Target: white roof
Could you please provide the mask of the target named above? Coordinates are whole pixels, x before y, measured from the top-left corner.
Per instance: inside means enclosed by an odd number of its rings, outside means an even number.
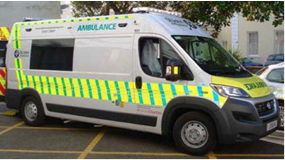
[[[190,21],[176,16],[166,14],[152,13],[138,13],[140,14],[117,15],[111,16],[89,17],[68,19],[46,20],[42,21],[26,22],[20,22],[15,24],[20,26],[21,38],[22,39],[34,37],[34,38],[49,37],[64,37],[85,36],[113,34],[123,34],[146,33],[153,33],[160,34],[164,36],[180,35],[197,36],[212,38],[209,34],[196,25]],[[120,26],[119,24],[128,24],[124,27]]]

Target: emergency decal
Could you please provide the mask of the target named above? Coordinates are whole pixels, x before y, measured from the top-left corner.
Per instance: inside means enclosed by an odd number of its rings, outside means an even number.
[[[116,30],[117,24],[118,23],[109,23],[107,24],[91,24],[79,25],[77,31],[93,31],[108,30]]]
[[[3,40],[4,41],[8,41],[10,37],[10,31],[8,27],[0,27],[0,41]]]
[[[80,98],[86,98],[91,99],[104,100],[112,102],[119,107],[124,107],[124,103],[135,103],[141,105],[166,106],[169,101],[175,97],[182,96],[192,96],[205,98],[215,102],[218,106],[222,107],[227,99],[217,94],[211,87],[207,86],[195,86],[177,85],[171,84],[149,83],[143,83],[142,89],[136,89],[134,82],[108,80],[92,79],[67,78],[65,77],[52,77],[42,76],[26,75],[23,73],[22,66],[22,62],[21,58],[15,58],[15,62],[17,78],[19,83],[19,89],[27,88],[33,88],[41,94],[45,94],[52,95],[73,97]]]
[[[212,82],[213,84],[222,85],[227,84],[231,84],[232,87],[235,87],[240,88],[247,92],[250,96],[252,98],[256,98],[268,96],[271,92],[269,88],[264,81],[257,76],[253,74],[251,77],[239,78],[221,77],[216,76],[212,76]]]
[[[253,83],[248,83],[243,85],[248,89],[246,90],[250,90],[258,88],[262,88],[267,87],[267,84],[264,82],[257,82]]]
[[[0,72],[0,95],[5,95],[5,90],[6,76],[6,69],[1,69]]]

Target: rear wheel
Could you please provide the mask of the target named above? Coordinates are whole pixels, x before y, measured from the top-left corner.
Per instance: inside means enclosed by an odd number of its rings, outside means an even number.
[[[35,98],[31,96],[29,96],[24,99],[21,106],[21,114],[26,124],[33,126],[39,126],[43,124],[46,118],[41,102]]]
[[[191,154],[196,155],[204,155],[213,150],[217,143],[216,130],[214,124],[210,118],[206,115],[202,113],[198,112],[190,112],[185,114],[178,118],[174,125],[173,134],[174,140],[177,146],[178,147],[184,151]]]

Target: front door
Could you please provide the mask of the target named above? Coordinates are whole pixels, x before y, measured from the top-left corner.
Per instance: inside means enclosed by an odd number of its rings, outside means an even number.
[[[134,40],[135,40],[134,47],[135,47],[134,51],[133,62],[134,60],[133,69],[133,76],[135,95],[135,101],[137,105],[137,114],[141,115],[145,115],[150,117],[147,122],[149,126],[156,127],[158,132],[161,127],[161,121],[163,112],[165,107],[170,100],[175,97],[181,95],[185,95],[184,88],[187,84],[188,81],[180,80],[173,82],[165,80],[166,67],[167,61],[175,59],[183,62],[177,51],[169,41],[161,36],[158,35],[136,34]]]

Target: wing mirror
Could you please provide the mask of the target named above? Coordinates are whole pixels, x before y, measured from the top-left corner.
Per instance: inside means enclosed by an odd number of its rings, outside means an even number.
[[[166,66],[165,76],[166,80],[171,81],[176,81],[181,79],[186,80],[193,80],[194,78],[193,74],[192,73],[188,67],[182,62],[176,59],[171,59],[167,61]]]
[[[179,60],[175,59],[171,59],[167,61],[165,75],[166,80],[172,81],[176,81],[180,79],[181,79],[181,70],[183,66],[183,65]]]

